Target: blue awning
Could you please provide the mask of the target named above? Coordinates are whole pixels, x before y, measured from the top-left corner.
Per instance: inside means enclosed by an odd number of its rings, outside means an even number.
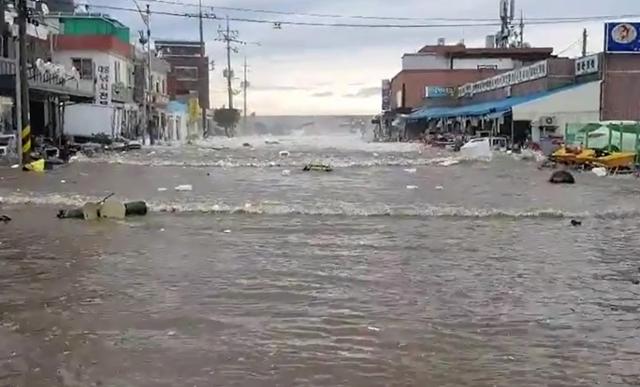
[[[571,85],[571,86],[560,88],[550,91],[523,96],[507,98],[502,100],[486,102],[469,105],[453,107],[435,107],[419,109],[407,116],[408,120],[431,119],[436,119],[456,117],[475,117],[491,115],[494,116],[510,112],[512,107],[521,104],[529,102],[538,99],[546,97],[555,93],[579,86],[580,85]]]

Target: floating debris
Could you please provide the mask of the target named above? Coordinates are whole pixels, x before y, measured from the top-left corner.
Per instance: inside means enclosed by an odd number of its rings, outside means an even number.
[[[417,171],[417,169],[415,168],[412,168],[408,169],[404,169],[404,171],[411,174],[415,174]]]
[[[553,173],[549,180],[550,183],[555,184],[575,184],[575,179],[572,174],[567,171],[561,170],[562,171],[557,171]]]
[[[290,156],[290,152],[285,150],[281,151],[279,153],[280,158],[281,157],[288,157]]]
[[[191,191],[193,190],[193,186],[188,184],[184,184],[186,185],[181,185],[174,187],[175,191],[184,192]]]
[[[310,163],[304,166],[303,171],[317,171],[330,172],[334,169],[330,166],[331,165]]]
[[[284,170],[281,172],[282,176],[289,176],[291,175],[291,171],[289,170]]]
[[[596,176],[601,177],[606,177],[608,173],[606,168],[602,167],[596,167],[598,168],[594,168],[591,170]]]
[[[415,190],[419,189],[419,187],[414,185],[407,185],[406,188],[408,190]]]
[[[440,186],[436,186],[435,189],[438,190],[444,190],[444,187],[439,185]]]
[[[370,331],[375,332],[380,332],[381,330],[382,329],[373,326],[369,326],[366,328]]]
[[[159,192],[164,192],[168,191],[168,189],[164,187],[161,187],[156,190]]]

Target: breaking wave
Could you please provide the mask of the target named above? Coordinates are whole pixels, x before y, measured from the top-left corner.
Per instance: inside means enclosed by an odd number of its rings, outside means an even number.
[[[160,159],[137,159],[114,156],[114,157],[83,158],[79,160],[88,163],[99,163],[142,166],[165,167],[217,168],[301,168],[310,161],[326,163],[336,168],[359,168],[382,167],[441,166],[446,167],[462,163],[467,163],[482,160],[471,160],[453,157],[427,158],[404,158],[390,157],[370,158],[357,160],[342,158],[320,157],[300,159],[288,158],[281,158],[274,160],[253,160],[231,159],[231,158],[207,161]]]
[[[501,209],[491,208],[487,209],[450,206],[435,206],[427,204],[420,206],[393,206],[382,204],[362,206],[354,203],[342,202],[320,203],[314,205],[306,204],[271,202],[247,203],[236,205],[219,202],[189,202],[167,201],[148,201],[151,212],[160,213],[185,214],[213,214],[224,215],[241,214],[255,216],[263,215],[282,216],[288,215],[311,216],[377,217],[457,218],[495,218],[516,219],[539,218],[555,219],[572,218],[591,218],[610,219],[633,218],[640,217],[640,209],[622,209],[606,210],[598,212],[572,212],[559,209]],[[102,198],[79,195],[61,195],[55,194],[34,196],[20,194],[10,196],[0,197],[0,205],[15,206],[32,205],[50,207],[79,207],[90,201],[97,201]]]

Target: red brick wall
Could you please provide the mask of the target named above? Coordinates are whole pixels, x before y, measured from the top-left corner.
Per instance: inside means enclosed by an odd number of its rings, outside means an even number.
[[[197,57],[167,57],[162,58],[171,65],[172,71],[175,66],[193,66],[198,67],[198,81],[177,81],[171,72],[168,76],[167,83],[168,93],[174,100],[176,96],[180,96],[182,90],[198,90],[199,98],[201,107],[210,108],[209,86],[208,57],[203,58]]]
[[[425,91],[425,86],[456,87],[471,82],[477,81],[498,74],[496,70],[472,70],[406,70],[402,71],[395,76],[391,83],[391,102],[392,108],[398,108],[404,106],[396,106],[396,96],[398,91],[402,90],[403,84],[405,85],[405,107],[412,108],[416,108],[424,105]]]
[[[67,50],[93,50],[116,53],[127,58],[131,58],[133,53],[133,49],[131,45],[126,44],[112,36],[106,36],[102,35],[98,36],[83,36],[61,35],[56,35],[53,41],[54,49]]]
[[[640,120],[640,55],[636,54],[616,54],[614,55],[605,55],[602,91],[602,103],[601,120]]]

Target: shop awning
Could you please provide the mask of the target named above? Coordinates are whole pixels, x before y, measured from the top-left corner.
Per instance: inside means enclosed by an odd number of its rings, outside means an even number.
[[[527,96],[513,97],[500,100],[455,107],[436,107],[420,109],[415,111],[408,116],[409,120],[428,119],[436,119],[458,117],[477,117],[490,115],[495,117],[511,111],[513,107],[534,101],[544,99],[554,94],[581,86],[572,85],[570,86],[561,88],[550,91],[532,94]]]

